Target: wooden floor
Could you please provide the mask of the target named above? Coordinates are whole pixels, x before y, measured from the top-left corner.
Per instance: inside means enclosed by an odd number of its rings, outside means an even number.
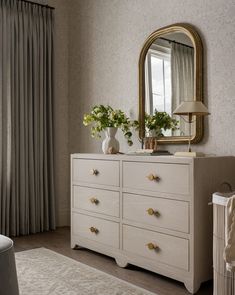
[[[184,285],[178,282],[167,278],[142,269],[137,267],[131,266],[125,269],[123,269],[117,266],[114,259],[85,249],[79,250],[72,250],[70,247],[70,232],[69,228],[60,228],[53,232],[48,232],[27,236],[14,238],[16,252],[40,247],[44,247],[52,250],[81,262],[115,276],[119,278],[141,287],[159,295],[182,295],[189,294],[185,288]],[[212,282],[209,282],[202,285],[201,288],[197,294],[202,295],[213,295],[212,286]]]

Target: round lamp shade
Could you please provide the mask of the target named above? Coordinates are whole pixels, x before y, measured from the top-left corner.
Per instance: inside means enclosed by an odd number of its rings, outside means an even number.
[[[188,115],[188,114],[205,116],[210,114],[208,111],[207,107],[200,101],[184,101],[177,107],[173,113],[173,114],[178,115]]]

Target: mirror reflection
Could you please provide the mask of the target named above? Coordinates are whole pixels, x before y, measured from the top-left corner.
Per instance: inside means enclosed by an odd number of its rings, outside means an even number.
[[[179,127],[176,131],[168,130],[163,132],[164,136],[189,136],[188,126],[182,118],[173,115],[173,112],[182,101],[189,101],[194,100],[194,48],[192,42],[188,36],[181,32],[175,32],[162,35],[153,42],[146,55],[145,62],[145,113],[153,115],[155,110],[167,113],[179,121]],[[195,133],[195,126],[192,126],[193,133]],[[146,135],[148,136],[148,130]]]

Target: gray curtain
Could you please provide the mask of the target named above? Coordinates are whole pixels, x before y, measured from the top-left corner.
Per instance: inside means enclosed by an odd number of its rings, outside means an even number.
[[[171,64],[172,86],[172,114],[175,109],[179,106],[182,101],[190,101],[194,100],[194,49],[177,43],[172,42],[171,49]],[[180,122],[180,130],[174,131],[173,135],[188,135],[188,124],[182,119],[177,116],[177,118]]]
[[[5,235],[15,236],[38,232],[55,228],[55,207],[53,165],[53,10],[36,5],[15,0],[0,0],[0,232]]]

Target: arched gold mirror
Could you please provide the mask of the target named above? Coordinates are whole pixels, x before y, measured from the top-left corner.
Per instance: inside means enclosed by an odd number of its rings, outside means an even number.
[[[202,43],[200,37],[196,31],[191,25],[185,24],[174,24],[155,31],[146,40],[140,54],[139,63],[139,119],[140,125],[139,136],[141,140],[154,137],[146,132],[145,119],[146,114],[151,116],[156,110],[160,112],[165,112],[178,121],[178,130],[169,130],[163,131],[163,136],[157,138],[157,142],[167,144],[172,143],[176,144],[181,143],[187,143],[189,138],[188,124],[181,118],[172,114],[182,101],[190,101],[194,100],[199,101],[203,101],[202,78],[202,62],[203,54]],[[202,139],[203,133],[203,117],[196,117],[192,127],[192,133],[191,137],[192,143],[197,143]]]

